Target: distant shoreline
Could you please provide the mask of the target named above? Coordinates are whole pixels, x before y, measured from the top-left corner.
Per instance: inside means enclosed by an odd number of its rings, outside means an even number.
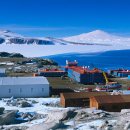
[[[91,45],[87,46],[77,45],[22,45],[10,44],[8,45],[0,45],[0,52],[4,52],[3,51],[11,53],[19,53],[25,56],[26,57],[37,57],[48,56],[61,54],[72,53],[93,53],[111,51],[122,50],[126,50],[130,49],[130,46],[122,46],[118,45],[108,46],[103,46],[95,45],[89,46]]]
[[[128,50],[118,50],[110,51],[95,53],[70,53],[57,55],[49,56],[44,57],[44,58],[48,58],[57,61],[59,65],[63,66],[65,65],[65,61],[67,60],[74,61],[72,60],[77,60],[79,64],[79,65],[84,66],[89,66],[101,68],[106,70],[111,69],[123,68],[127,68],[130,69],[130,59],[129,54],[130,56],[130,50],[126,49]]]

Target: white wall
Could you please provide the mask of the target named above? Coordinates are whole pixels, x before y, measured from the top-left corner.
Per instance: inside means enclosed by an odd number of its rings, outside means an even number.
[[[0,86],[0,98],[9,98],[13,96],[14,97],[20,98],[24,98],[31,97],[29,98],[34,97],[48,97],[49,95],[50,87],[49,89],[49,84],[39,84],[37,85],[4,85]]]

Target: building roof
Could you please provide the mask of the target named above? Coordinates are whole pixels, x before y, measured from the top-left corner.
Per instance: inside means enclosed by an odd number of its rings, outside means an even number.
[[[67,67],[65,68],[71,69],[76,72],[80,73],[80,74],[93,73],[102,73],[102,71],[96,68],[95,68],[91,70],[89,68],[78,66],[73,66],[71,67]]]
[[[39,69],[39,72],[49,73],[53,73],[66,72],[64,70],[56,69]]]
[[[119,69],[117,70],[110,70],[112,71],[120,73],[130,73],[130,70],[123,69]]]
[[[114,103],[128,103],[129,102],[130,104],[130,95],[103,95],[101,96],[94,96],[95,100],[100,104]]]
[[[48,80],[44,77],[0,77],[0,86],[7,85],[22,85],[29,84],[27,85],[41,84],[49,84]]]
[[[63,95],[65,99],[72,99],[83,98],[87,98],[95,96],[104,95],[109,95],[109,93],[105,92],[73,92],[71,93],[62,93],[62,95]]]
[[[129,75],[130,71],[118,71],[118,73],[126,73],[127,74],[128,73]]]
[[[126,102],[130,102],[130,95],[122,95],[123,100]]]
[[[6,69],[4,68],[0,68],[0,73],[5,73]]]

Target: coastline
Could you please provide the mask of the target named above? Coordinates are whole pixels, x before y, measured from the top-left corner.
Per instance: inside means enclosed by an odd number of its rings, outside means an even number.
[[[103,52],[115,50],[126,50],[130,49],[130,46],[122,45],[123,46],[118,45],[108,46],[90,45],[29,45],[21,44],[23,45],[11,44],[1,44],[0,47],[0,52],[5,52],[3,51],[11,53],[15,52],[16,53],[20,53],[27,57],[37,57],[48,56],[60,54],[71,53],[92,53]]]

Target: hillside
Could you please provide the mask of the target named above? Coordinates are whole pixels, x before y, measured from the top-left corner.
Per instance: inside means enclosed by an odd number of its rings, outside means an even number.
[[[18,53],[12,53],[4,52],[0,52],[0,57],[3,58],[1,57],[6,58],[4,57],[9,58],[24,58],[24,56],[22,54]]]
[[[25,37],[21,35],[17,34],[7,30],[1,30],[0,33],[0,44],[26,44],[31,45],[29,44],[44,45],[54,45],[60,43],[58,44],[62,44],[62,42],[58,41],[54,41],[50,38],[49,37],[47,38],[37,38]]]

